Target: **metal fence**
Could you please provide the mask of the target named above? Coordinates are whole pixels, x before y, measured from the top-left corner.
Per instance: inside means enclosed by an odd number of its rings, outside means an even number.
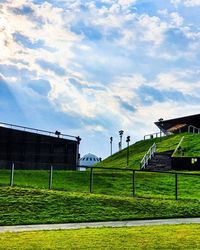
[[[151,171],[144,171],[131,169],[96,167],[90,167],[85,171],[77,171],[57,170],[56,166],[50,165],[48,170],[21,170],[15,169],[15,164],[12,163],[9,171],[1,169],[0,174],[0,186],[5,185],[26,187],[41,188],[59,190],[85,192],[89,193],[119,195],[138,197],[151,198],[174,199],[178,200],[179,198],[200,199],[200,193],[199,189],[200,183],[200,174],[196,173],[165,172]]]

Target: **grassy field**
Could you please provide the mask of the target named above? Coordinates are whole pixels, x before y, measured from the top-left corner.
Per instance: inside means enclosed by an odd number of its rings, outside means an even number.
[[[117,167],[122,168],[127,168],[139,169],[140,167],[140,162],[143,157],[151,145],[155,142],[157,146],[157,152],[161,152],[169,150],[175,150],[175,149],[182,137],[183,136],[185,136],[185,140],[190,142],[190,151],[188,147],[188,154],[191,154],[192,151],[194,155],[198,154],[200,157],[200,137],[198,134],[194,134],[182,133],[183,134],[171,135],[160,138],[156,138],[143,141],[139,141],[132,145],[131,145],[129,149],[130,153],[130,163],[128,167],[127,164],[127,152],[126,148],[119,152],[118,152],[102,161],[96,165],[106,167],[113,168]]]
[[[175,176],[171,174],[152,173],[144,172],[136,172],[135,177],[135,195],[140,197],[163,198],[167,198],[174,199],[175,195]],[[133,175],[132,171],[118,171],[110,169],[108,170],[94,170],[93,183],[93,193],[127,196],[133,196]],[[90,170],[85,172],[73,171],[53,171],[53,189],[59,190],[63,190],[71,192],[83,192],[88,193],[90,189]],[[14,186],[19,187],[42,189],[48,189],[48,171],[40,170],[16,170],[14,176]],[[178,198],[185,199],[200,199],[200,176],[188,175],[183,176],[178,176]],[[7,170],[0,170],[0,186],[8,186],[9,182],[9,176],[10,172]]]
[[[49,231],[14,233],[2,233],[0,239],[0,249],[4,250],[11,249],[19,249],[23,250],[31,249],[35,250],[40,249],[67,249],[71,250],[84,249],[143,249],[188,249],[186,250],[200,249],[200,233],[199,235],[200,225],[173,225],[151,226],[145,226],[129,228],[112,228],[90,229],[71,230]]]
[[[163,218],[186,217],[196,217],[200,216],[200,201],[194,200],[182,200],[150,199],[127,197],[123,197],[107,195],[88,194],[78,193],[72,193],[61,191],[52,191],[33,189],[12,188],[0,187],[0,225],[34,224],[74,222],[99,221],[122,220],[152,218]]]

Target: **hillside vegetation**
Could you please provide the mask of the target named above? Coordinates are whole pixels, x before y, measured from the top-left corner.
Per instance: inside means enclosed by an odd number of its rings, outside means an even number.
[[[129,147],[129,164],[127,167],[127,148],[123,149],[123,150],[112,155],[96,165],[96,166],[100,167],[119,168],[127,168],[140,169],[140,162],[143,157],[153,143],[156,143],[158,152],[161,152],[169,150],[175,150],[175,149],[184,134],[186,138],[189,135],[186,133],[183,134],[171,135],[164,137],[145,140],[139,141]]]
[[[181,157],[200,157],[200,135],[198,134],[184,134],[184,137],[179,149],[174,156]]]
[[[73,193],[61,191],[51,191],[35,189],[13,188],[0,187],[0,225],[34,224],[51,223],[81,222],[92,221],[126,220],[134,219],[155,218],[191,217],[200,216],[200,202],[196,200],[177,200],[150,199],[127,197],[123,197],[107,195],[88,194],[78,193]]]
[[[140,162],[145,154],[153,143],[156,143],[157,147],[157,152],[162,152],[170,150],[175,150],[182,137],[184,136],[184,138],[183,142],[181,146],[185,149],[185,153],[184,156],[200,156],[200,135],[196,134],[180,133],[182,134],[172,135],[166,136],[166,137],[150,139],[146,140],[139,141],[129,147],[129,164],[127,167],[127,148],[125,148],[121,151],[114,154],[96,165],[96,166],[100,167],[119,168],[125,168],[140,169]],[[178,153],[174,156],[182,156],[182,152]]]
[[[134,180],[135,194],[138,197],[169,199],[175,199],[175,175],[168,173],[155,173],[144,171],[142,172],[136,172]],[[111,169],[101,170],[95,169],[93,173],[93,193],[125,196],[129,197],[133,195],[133,171],[121,171],[115,170]],[[90,170],[82,172],[78,171],[67,171],[55,170],[53,173],[53,181],[52,188],[55,190],[60,190],[70,192],[75,192],[90,193]],[[39,189],[48,189],[49,177],[48,171],[42,170],[15,170],[14,177],[14,187],[32,188]],[[188,175],[178,175],[178,199],[200,199],[200,180],[199,175],[195,175],[190,171]],[[10,170],[0,170],[0,186],[4,187],[9,185],[9,178]]]

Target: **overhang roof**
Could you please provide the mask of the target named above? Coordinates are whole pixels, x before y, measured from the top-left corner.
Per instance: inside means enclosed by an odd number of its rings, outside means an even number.
[[[172,132],[181,128],[191,125],[195,127],[200,128],[200,114],[196,114],[194,115],[193,115],[181,117],[176,118],[172,119],[159,121],[155,122],[155,124],[159,129],[163,131],[167,131]]]

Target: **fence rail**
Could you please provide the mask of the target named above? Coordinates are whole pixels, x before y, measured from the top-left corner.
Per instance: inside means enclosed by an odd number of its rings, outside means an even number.
[[[177,201],[179,197],[179,189],[185,186],[183,182],[179,177],[182,176],[196,177],[200,177],[200,174],[194,173],[173,172],[161,171],[146,171],[138,170],[127,168],[117,168],[95,167],[87,167],[88,171],[83,172],[73,171],[66,171],[66,173],[69,172],[72,174],[70,178],[64,180],[65,177],[63,177],[64,182],[71,180],[73,184],[77,181],[76,185],[80,186],[79,187],[79,192],[86,192],[93,193],[95,188],[95,194],[96,192],[96,186],[100,185],[106,189],[105,180],[104,178],[111,177],[112,181],[112,174],[120,172],[120,174],[118,177],[123,184],[127,181],[127,179],[122,179],[125,177],[129,179],[130,183],[128,191],[125,195],[136,197],[140,192],[140,188],[145,189],[147,185],[141,185],[141,179],[146,180],[148,173],[153,174],[149,180],[151,181],[154,174],[159,174],[162,181],[162,175],[165,174],[164,178],[168,178],[168,175],[175,178],[169,178],[172,186],[168,187],[168,182],[166,182],[166,187],[170,192],[170,194],[164,194],[165,197],[174,197]],[[52,189],[57,189],[56,184],[60,181],[55,179],[59,170],[54,170],[53,165],[49,165],[49,170],[45,172],[46,178],[45,176],[46,184],[42,183],[45,188]],[[18,186],[17,181],[20,174],[23,174],[23,170],[19,170],[15,169],[14,162],[10,167],[10,171],[7,176],[10,180],[8,185],[12,186]],[[84,175],[85,181],[84,188],[81,186],[82,182],[78,183],[79,179],[69,179],[72,177],[75,177],[74,173]],[[29,179],[33,177],[37,180],[37,176],[34,177],[34,170],[28,170],[30,173]],[[118,194],[118,191],[114,190],[115,187],[111,185],[112,187],[111,194]],[[27,174],[27,170],[25,174],[23,178],[26,182]],[[97,193],[102,193],[102,189],[98,189]],[[98,175],[102,178],[99,179],[95,178],[99,176]],[[119,188],[125,188],[125,186],[123,185]],[[127,171],[127,175],[123,175],[122,173],[126,173]],[[34,185],[29,187],[35,187],[35,183]],[[70,192],[71,190],[66,189]],[[64,174],[62,172],[60,175]],[[167,192],[164,187],[165,192]],[[101,183],[98,181],[101,180]],[[64,188],[61,190],[65,190]],[[141,197],[145,197],[145,195]]]
[[[176,152],[179,150],[180,146],[184,139],[184,135],[179,142],[172,155],[172,157],[175,156]]]
[[[189,126],[188,127],[188,133],[200,133],[200,128],[198,128],[192,125],[191,125]]]
[[[55,132],[53,132],[40,129],[33,128],[21,126],[19,125],[12,124],[1,122],[0,121],[0,126],[3,127],[7,128],[16,129],[22,131],[30,132],[38,134],[38,133],[46,135],[55,137],[56,136],[58,135]],[[66,134],[63,134],[59,132],[60,133],[59,136],[62,138],[70,138],[74,140],[77,140],[77,136],[70,135]]]
[[[144,140],[156,138],[160,138],[166,136],[166,135],[170,135],[170,133],[165,132],[165,133],[161,131],[159,132],[157,132],[149,134],[144,135]]]

